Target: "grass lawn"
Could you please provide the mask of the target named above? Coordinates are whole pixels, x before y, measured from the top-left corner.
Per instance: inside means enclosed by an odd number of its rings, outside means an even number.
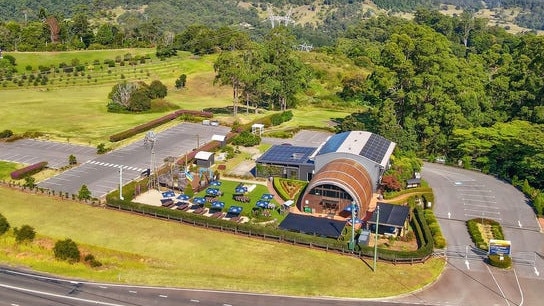
[[[22,165],[19,165],[15,163],[0,161],[0,180],[5,180],[7,181],[11,180],[10,173],[16,170],[17,169],[22,167]]]
[[[167,222],[56,199],[23,193],[0,187],[0,211],[14,228],[26,224],[33,226],[40,236],[37,242],[29,245],[15,246],[9,234],[0,237],[0,262],[17,265],[23,264],[37,270],[82,278],[124,283],[206,288],[296,295],[358,297],[382,297],[406,293],[419,288],[435,280],[444,267],[444,260],[432,259],[425,264],[405,265],[378,264],[376,273],[371,271],[372,261],[367,264],[358,259],[294,246],[259,240],[193,227],[172,222]],[[96,271],[81,264],[70,265],[53,260],[48,249],[54,242],[43,237],[49,237],[53,240],[71,238],[105,265]],[[360,276],[354,281],[346,275]]]

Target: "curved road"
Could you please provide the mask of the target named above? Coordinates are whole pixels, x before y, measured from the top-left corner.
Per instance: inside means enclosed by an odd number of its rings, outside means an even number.
[[[534,214],[525,196],[514,187],[493,177],[477,172],[425,162],[421,176],[432,186],[435,197],[434,210],[448,244],[446,252],[447,266],[441,278],[433,285],[426,290],[396,299],[400,301],[418,301],[426,304],[471,305],[541,305],[544,285],[544,259],[544,238]],[[482,217],[497,220],[501,224],[506,240],[512,240],[513,269],[503,270],[491,267],[484,262],[486,254],[475,249],[466,228],[465,220]]]

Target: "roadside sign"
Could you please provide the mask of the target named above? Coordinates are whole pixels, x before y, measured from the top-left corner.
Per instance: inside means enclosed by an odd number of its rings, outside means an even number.
[[[490,239],[489,243],[489,247],[488,254],[491,255],[505,255],[510,256],[511,250],[511,241],[507,240],[504,240]]]

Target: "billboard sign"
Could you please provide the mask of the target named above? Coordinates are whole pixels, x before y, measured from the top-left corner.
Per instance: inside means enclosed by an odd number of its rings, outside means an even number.
[[[511,241],[507,240],[502,240],[490,239],[489,244],[489,249],[488,254],[491,255],[505,255],[510,256],[511,252]]]

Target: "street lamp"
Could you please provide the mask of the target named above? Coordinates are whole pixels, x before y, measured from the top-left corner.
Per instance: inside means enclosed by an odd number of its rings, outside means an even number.
[[[352,229],[351,238],[349,244],[349,248],[352,252],[354,250],[355,246],[355,213],[358,208],[355,202],[351,202],[350,206],[351,208],[351,223]]]
[[[123,169],[121,165],[119,167],[119,198],[120,200],[124,200],[124,199],[122,191],[123,182],[122,177],[122,169]]]
[[[375,227],[376,225],[375,232],[375,237],[374,254],[373,271],[376,272],[377,260],[377,255],[378,237],[379,218],[379,205],[376,205],[376,210],[377,214],[376,218],[376,222]]]

